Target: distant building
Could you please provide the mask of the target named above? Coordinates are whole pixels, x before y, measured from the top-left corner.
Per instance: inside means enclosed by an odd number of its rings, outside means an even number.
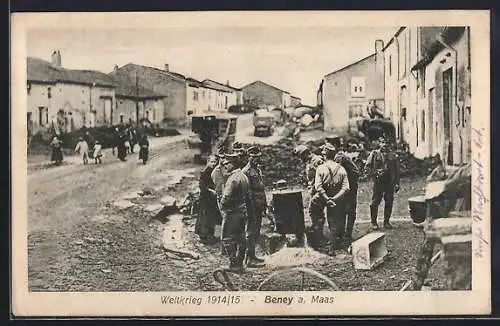
[[[367,108],[370,101],[374,101],[380,109],[384,109],[384,54],[382,51],[384,44],[382,40],[375,41],[375,52],[368,56],[347,66],[326,75],[322,81],[318,93],[318,104],[323,106],[324,124],[324,130],[342,133],[347,131],[349,124],[349,119],[360,117],[367,116]]]
[[[298,106],[302,104],[300,98],[295,96],[291,96],[291,104],[290,106],[294,107]]]
[[[225,109],[221,107],[218,108],[218,104],[221,100],[218,95],[220,92],[220,90],[209,86],[204,84],[204,83],[192,78],[188,78],[188,87],[187,100],[188,114],[201,114],[220,111]]]
[[[154,124],[161,124],[164,119],[164,95],[145,88],[140,86],[138,82],[125,73],[118,71],[116,66],[116,73],[110,74],[116,86],[116,108],[113,112],[113,123],[133,123],[140,122],[144,120]]]
[[[164,110],[163,114],[164,122],[170,121],[181,122],[185,121],[189,109],[187,105],[187,78],[183,75],[170,71],[168,63],[165,65],[165,69],[156,68],[129,63],[124,66],[115,69],[110,75],[118,74],[126,74],[133,81],[137,79],[137,84],[141,87],[163,96],[163,104]]]
[[[435,26],[433,27],[402,27],[391,39],[384,50],[385,62],[385,86],[386,114],[396,123],[398,139],[408,144],[410,150],[418,159],[437,154],[449,165],[470,162],[471,148],[471,115],[470,36],[468,27],[451,27]]]
[[[279,89],[279,88],[261,81],[256,81],[247,85],[242,88],[243,92],[243,100],[245,104],[261,107],[265,107],[272,106],[283,108],[291,106],[291,96],[289,92]]]
[[[89,70],[74,70],[63,68],[60,51],[54,51],[51,62],[35,58],[27,58],[27,120],[33,134],[39,131],[52,129],[57,132],[69,132],[82,126],[93,127],[113,124],[113,111],[116,104],[115,97],[115,86],[112,79],[105,73]]]
[[[219,91],[217,100],[218,106],[217,104],[217,109],[221,109],[226,112],[230,106],[243,104],[243,93],[242,89],[231,86],[228,81],[224,84],[208,79],[203,80],[203,85]]]

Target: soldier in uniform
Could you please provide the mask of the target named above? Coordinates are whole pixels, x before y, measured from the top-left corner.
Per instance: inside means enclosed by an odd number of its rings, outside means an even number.
[[[309,197],[309,215],[311,218],[313,235],[310,240],[313,247],[315,247],[319,245],[322,238],[324,222],[325,222],[323,214],[324,206],[320,201],[313,202],[312,199],[316,192],[314,186],[316,171],[318,166],[324,163],[324,160],[321,156],[311,153],[308,147],[304,145],[299,145],[294,150],[295,154],[299,156],[306,165],[306,170],[307,186]],[[314,212],[322,212],[320,214]]]
[[[212,244],[217,241],[214,237],[215,225],[221,222],[220,212],[218,208],[217,197],[215,189],[215,184],[211,177],[212,172],[218,164],[218,157],[214,155],[211,155],[208,160],[206,167],[201,170],[199,183],[200,193],[199,213],[195,228],[195,233],[199,235],[201,242],[207,244]]]
[[[390,222],[392,211],[394,197],[394,193],[398,193],[400,186],[399,158],[388,145],[383,138],[379,138],[379,148],[372,151],[368,156],[365,167],[365,171],[372,176],[373,182],[373,191],[370,207],[372,230],[378,230],[379,228],[377,221],[378,207],[383,197],[385,203],[384,208],[384,228],[388,229],[392,229]]]
[[[238,273],[243,271],[243,264],[246,251],[245,232],[245,228],[247,220],[247,207],[251,206],[250,195],[250,188],[248,179],[239,167],[240,163],[238,154],[226,154],[223,164],[225,169],[228,173],[228,177],[224,187],[220,205],[223,220],[222,225],[222,241],[224,249],[230,260],[229,270]]]
[[[218,163],[211,173],[211,177],[213,182],[214,182],[217,200],[220,203],[222,196],[224,185],[227,179],[227,174],[224,169],[223,162],[225,155],[221,153],[217,154],[218,159]]]
[[[260,165],[261,150],[257,147],[250,147],[247,152],[249,156],[249,161],[245,167],[242,170],[248,178],[250,186],[251,200],[251,206],[248,210],[248,218],[246,239],[247,251],[246,262],[248,267],[261,267],[264,260],[260,258],[256,257],[255,248],[260,235],[260,232],[263,215],[265,214],[267,206],[266,193],[265,195],[263,176]]]
[[[326,162],[317,167],[314,186],[316,192],[311,200],[313,205],[319,207],[327,207],[327,218],[330,231],[331,241],[329,251],[329,255],[335,255],[335,250],[339,249],[342,231],[345,227],[346,208],[344,195],[349,191],[349,183],[347,173],[343,167],[334,161],[336,149],[331,143],[326,143],[323,147],[323,152]],[[324,211],[323,210],[311,210],[311,216],[312,220],[324,220]]]
[[[346,170],[350,188],[345,197],[346,202],[346,206],[347,222],[345,225],[345,229],[341,230],[341,237],[344,238],[343,240],[345,246],[349,246],[352,241],[352,234],[354,225],[356,218],[357,199],[358,183],[359,176],[360,172],[357,166],[353,161],[347,154],[342,147],[341,147],[335,156],[335,162],[339,163]],[[345,230],[345,233],[342,231]]]
[[[240,164],[239,168],[242,169],[248,162],[248,155],[245,148],[242,143],[238,142],[234,142],[232,148],[234,153],[239,155]]]

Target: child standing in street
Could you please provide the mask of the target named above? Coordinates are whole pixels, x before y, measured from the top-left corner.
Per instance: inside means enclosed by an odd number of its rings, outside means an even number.
[[[84,165],[88,164],[88,152],[89,148],[88,143],[82,138],[84,137],[79,137],[79,140],[75,148],[75,153],[79,153],[82,156]]]
[[[102,159],[103,155],[102,150],[102,146],[98,140],[96,140],[95,143],[93,151],[94,161],[95,159],[95,164],[102,164]]]

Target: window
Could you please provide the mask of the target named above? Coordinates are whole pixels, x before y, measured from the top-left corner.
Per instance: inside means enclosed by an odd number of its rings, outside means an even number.
[[[122,112],[120,115],[120,123],[123,124],[124,122],[124,116]]]
[[[198,101],[198,92],[194,91],[193,92],[193,99],[194,101]]]
[[[38,122],[39,126],[43,126],[47,124],[48,124],[48,108],[44,107],[39,107],[39,117]]]
[[[364,89],[365,83],[365,78],[363,77],[352,77],[351,80],[351,97],[365,97]]]
[[[30,82],[28,82],[27,85],[27,92],[29,96],[31,92],[31,88],[32,86]]]
[[[51,87],[48,87],[47,92],[47,96],[50,100],[52,96],[51,95]]]
[[[211,99],[211,92],[209,92],[208,95],[209,95],[209,99]]]
[[[203,90],[202,93],[202,98],[205,99],[205,90]]]
[[[421,139],[424,143],[425,141],[425,135],[426,131],[425,120],[425,112],[426,111],[422,110],[421,119]]]

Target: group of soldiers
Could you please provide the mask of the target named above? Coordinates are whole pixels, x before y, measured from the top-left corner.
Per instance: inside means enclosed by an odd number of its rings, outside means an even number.
[[[353,239],[352,235],[356,217],[358,181],[361,173],[366,173],[373,178],[373,192],[370,206],[371,216],[371,225],[373,230],[378,230],[378,208],[383,198],[385,203],[383,228],[392,229],[390,221],[395,193],[399,191],[399,160],[394,151],[394,146],[381,137],[374,143],[375,149],[371,151],[364,167],[357,166],[347,153],[341,137],[334,137],[327,140],[322,147],[321,155],[314,154],[304,145],[299,145],[294,152],[306,163],[306,175],[308,180],[309,204],[308,210],[312,225],[309,240],[313,247],[321,247],[323,243],[323,230],[325,222],[325,216],[324,212],[326,207],[326,218],[330,232],[330,244],[328,249],[329,255],[334,255],[337,250],[344,249],[350,245]]]
[[[384,228],[391,229],[390,219],[395,192],[399,191],[399,162],[392,145],[387,143],[383,137],[376,141],[377,148],[370,153],[363,172],[348,156],[340,138],[324,142],[320,156],[315,154],[305,145],[298,145],[294,151],[306,164],[307,185],[310,199],[308,209],[312,224],[312,236],[309,240],[312,246],[319,248],[324,242],[322,238],[325,221],[325,207],[330,234],[328,254],[332,255],[350,245],[356,217],[357,195],[358,182],[361,172],[369,173],[373,178],[373,192],[371,206],[371,217],[372,229],[379,230],[377,219],[378,207],[383,198],[385,202],[384,219]],[[232,147],[232,153],[213,155],[208,159],[207,165],[200,173],[200,209],[195,231],[200,237],[201,243],[214,244],[218,240],[214,237],[215,225],[222,224],[221,238],[223,251],[230,259],[229,269],[238,272],[243,270],[244,262],[250,267],[262,267],[264,260],[256,256],[255,249],[260,233],[262,218],[266,214],[267,204],[262,172],[260,168],[262,152],[255,146],[245,149],[241,143],[235,142]]]
[[[246,149],[237,141],[232,147],[232,153],[213,155],[209,157],[206,167],[200,173],[200,200],[199,217],[196,224],[195,231],[200,237],[201,242],[211,244],[218,242],[214,237],[215,225],[222,224],[221,235],[223,253],[229,257],[229,270],[242,273],[245,262],[247,267],[262,267],[264,260],[256,256],[256,246],[260,232],[262,220],[267,208],[267,204],[262,171],[260,167],[261,150],[255,146]]]

